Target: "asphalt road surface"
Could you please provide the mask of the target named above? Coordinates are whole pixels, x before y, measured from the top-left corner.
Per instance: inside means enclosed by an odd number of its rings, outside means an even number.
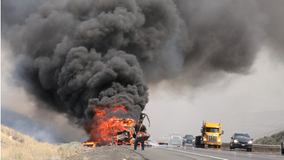
[[[143,152],[139,147],[135,152],[143,156],[145,159],[150,160],[284,160],[284,156],[279,153],[270,154],[268,153],[251,152],[241,151],[222,151],[224,150],[209,148],[211,149],[206,149],[190,147],[186,147],[166,146],[158,146],[156,147],[146,148]],[[129,146],[127,146],[128,148],[133,150],[133,148]]]

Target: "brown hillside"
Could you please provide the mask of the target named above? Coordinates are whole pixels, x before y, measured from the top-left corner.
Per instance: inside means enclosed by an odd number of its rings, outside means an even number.
[[[47,159],[52,160],[56,160],[65,159],[65,158],[82,151],[86,148],[82,146],[80,142],[74,142],[63,144],[54,145],[43,142],[39,142],[28,136],[15,131],[5,126],[1,125],[1,159],[4,160],[20,160],[24,159],[35,160],[43,160]]]

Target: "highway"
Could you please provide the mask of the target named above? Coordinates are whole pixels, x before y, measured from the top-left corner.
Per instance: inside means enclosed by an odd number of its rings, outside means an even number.
[[[215,149],[212,148],[208,149],[196,148],[189,146],[185,147],[169,146],[155,146],[157,147],[146,148],[143,152],[139,147],[135,152],[143,156],[145,159],[150,160],[283,160],[284,156],[279,153],[270,154],[268,153],[251,152],[241,151],[234,151]],[[132,147],[130,146],[124,146],[126,147],[134,151]]]

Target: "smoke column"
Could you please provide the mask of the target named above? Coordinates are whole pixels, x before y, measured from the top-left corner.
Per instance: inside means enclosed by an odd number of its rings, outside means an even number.
[[[17,8],[17,0],[2,1],[2,8],[9,8],[3,12],[4,21],[2,25],[5,32],[2,39],[9,42],[16,61],[16,75],[19,80],[19,84],[25,88],[29,94],[35,96],[39,107],[44,107],[68,114],[70,121],[83,119],[85,124],[89,124],[93,121],[96,107],[105,109],[107,117],[115,116],[120,118],[129,117],[137,120],[148,101],[148,88],[146,83],[154,84],[166,79],[173,82],[176,89],[185,86],[198,87],[222,78],[228,73],[248,74],[265,36],[269,37],[264,28],[266,23],[263,19],[264,15],[260,12],[258,2],[243,0],[238,1],[230,0],[226,1],[220,0],[213,1],[203,0],[196,1],[192,0],[145,0],[141,1],[129,0],[120,1],[114,0],[99,0],[27,1]],[[127,111],[120,110],[115,113],[111,111],[114,106],[125,106]],[[13,10],[22,15],[18,16],[11,14]],[[27,17],[20,17],[29,13]]]

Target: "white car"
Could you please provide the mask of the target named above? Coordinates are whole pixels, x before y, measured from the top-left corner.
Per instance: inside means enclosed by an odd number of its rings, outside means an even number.
[[[169,144],[172,145],[181,145],[183,140],[182,135],[178,133],[173,133],[171,134],[170,135],[170,139]]]

